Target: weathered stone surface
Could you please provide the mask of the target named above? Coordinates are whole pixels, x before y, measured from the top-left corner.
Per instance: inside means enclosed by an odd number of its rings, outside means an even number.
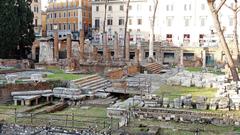
[[[43,79],[42,74],[31,74],[31,80],[36,81],[34,82],[39,82],[43,81]]]
[[[223,97],[219,99],[219,101],[218,105],[219,109],[224,110],[228,110],[230,101],[229,102],[229,98],[225,97]]]
[[[6,76],[7,83],[13,83],[14,84],[18,78],[18,76],[16,75],[6,75],[5,78]]]
[[[163,107],[167,108],[169,105],[169,98],[163,98]]]
[[[182,108],[182,102],[180,98],[175,98],[174,101],[174,108]]]
[[[191,79],[190,79],[185,78],[181,79],[181,86],[187,87],[191,87]]]
[[[198,96],[200,97],[197,97],[196,102],[196,109],[205,110],[207,109],[207,105],[206,100],[207,102],[207,97],[202,96]]]

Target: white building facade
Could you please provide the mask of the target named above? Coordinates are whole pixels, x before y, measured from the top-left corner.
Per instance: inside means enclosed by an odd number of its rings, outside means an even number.
[[[32,0],[31,7],[32,12],[34,13],[34,17],[33,21],[35,36],[37,37],[41,37],[42,35],[42,26],[41,11],[41,0]]]
[[[159,3],[156,14],[155,29],[155,41],[165,41],[171,44],[178,46],[188,46],[195,47],[204,46],[213,46],[217,44],[216,32],[214,29],[211,13],[207,4],[207,0],[159,0]],[[150,20],[152,19],[154,7],[154,0],[131,0],[130,2],[128,24],[128,29],[131,33],[131,38],[133,42],[139,41],[140,38],[143,41],[148,41],[150,32]],[[125,17],[126,11],[126,6],[127,0],[110,0],[108,4],[107,9],[106,30],[110,36],[114,34],[115,31],[119,33],[121,38],[124,32]],[[99,30],[99,33],[102,33],[104,16],[104,5],[105,1],[96,0],[92,2],[92,23],[93,29]],[[223,6],[219,14],[222,25],[225,31],[224,30],[225,37],[229,37],[230,40],[233,35],[233,14],[231,10],[224,6]],[[233,3],[226,3],[230,6],[233,6]]]

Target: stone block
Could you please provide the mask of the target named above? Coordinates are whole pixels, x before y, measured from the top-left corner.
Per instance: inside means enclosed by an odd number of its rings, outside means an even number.
[[[43,81],[43,79],[42,74],[31,74],[31,80],[36,81],[34,82],[39,82]]]
[[[163,107],[167,108],[168,106],[169,108],[169,98],[163,98]]]
[[[181,81],[181,86],[187,87],[191,87],[192,83],[191,85],[191,80],[189,79],[184,79],[182,80]]]
[[[182,102],[180,98],[175,98],[174,101],[174,108],[182,108]]]
[[[195,83],[195,87],[197,87],[202,88],[204,84],[204,82],[202,81],[196,81]]]
[[[229,102],[229,98],[225,97],[223,97],[219,99],[219,101],[218,105],[219,109],[224,110],[228,110],[230,100]]]
[[[7,81],[7,83],[11,83],[15,84],[15,83],[18,78],[18,76],[17,75],[13,75],[9,74],[11,75],[6,75],[5,77]]]

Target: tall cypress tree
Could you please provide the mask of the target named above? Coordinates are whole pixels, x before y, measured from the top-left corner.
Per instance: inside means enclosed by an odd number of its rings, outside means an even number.
[[[18,59],[23,58],[27,58],[27,54],[29,54],[32,44],[35,38],[34,33],[33,21],[33,17],[34,17],[30,7],[32,1],[30,0],[0,0],[0,58],[16,58]]]

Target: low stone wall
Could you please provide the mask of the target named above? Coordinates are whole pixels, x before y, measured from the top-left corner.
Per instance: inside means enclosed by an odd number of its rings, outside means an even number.
[[[140,70],[139,66],[135,66],[137,65],[133,66],[128,67],[127,71],[128,69],[128,74],[130,75],[134,75],[140,72]]]
[[[53,89],[55,87],[66,87],[67,83],[68,82],[58,81],[49,81],[47,82],[31,83],[12,84],[10,84],[0,85],[0,103],[5,103],[12,100],[11,93],[11,92],[24,91],[31,91],[38,90]]]
[[[21,69],[27,69],[31,67],[31,62],[28,60],[23,60],[9,59],[0,59],[0,66],[13,67],[15,67]]]
[[[225,125],[234,126],[240,127],[240,118],[238,117],[230,116],[226,114],[215,113],[207,112],[201,112],[185,110],[174,109],[158,108],[140,108],[132,110],[135,117],[142,118],[140,119],[149,118],[157,119],[163,121],[168,121],[172,120],[178,122],[195,122],[223,126]]]
[[[127,75],[134,75],[140,72],[140,68],[137,66],[130,66],[125,69],[121,68],[122,69],[117,69],[110,71],[106,73],[107,78],[112,80],[116,79],[120,79]]]
[[[115,69],[117,70],[113,70],[106,73],[106,76],[107,78],[112,80],[117,79],[121,79],[124,75],[124,70],[122,69]]]

